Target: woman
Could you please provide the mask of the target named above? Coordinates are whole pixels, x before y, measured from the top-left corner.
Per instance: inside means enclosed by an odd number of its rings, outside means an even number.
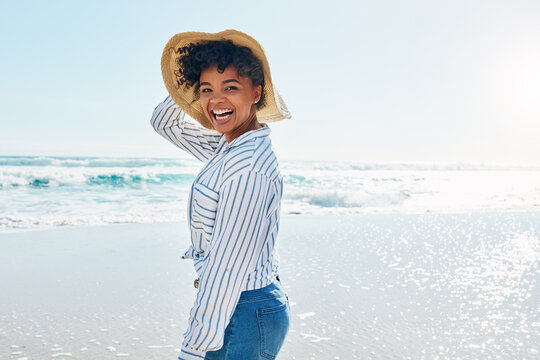
[[[266,123],[291,117],[288,110],[272,84],[269,66],[263,50],[259,43],[248,35],[234,30],[228,30],[214,34],[190,32],[175,35],[166,45],[162,59],[162,74],[170,96],[157,106],[152,116],[151,123],[156,131],[175,145],[206,163],[193,183],[188,203],[188,220],[191,233],[191,244],[182,259],[193,259],[195,269],[199,277],[194,284],[198,290],[194,305],[191,309],[179,359],[275,359],[283,343],[289,328],[289,301],[278,277],[279,260],[277,242],[283,181],[269,136],[271,130]],[[186,121],[187,114],[203,126]]]

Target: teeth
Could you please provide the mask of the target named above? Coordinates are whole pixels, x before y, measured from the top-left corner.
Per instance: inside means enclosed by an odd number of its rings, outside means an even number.
[[[233,111],[230,109],[216,109],[212,111],[216,114],[224,114],[222,113]]]
[[[231,115],[229,114],[221,116],[219,115],[215,115],[215,118],[218,120],[222,120],[227,118]]]

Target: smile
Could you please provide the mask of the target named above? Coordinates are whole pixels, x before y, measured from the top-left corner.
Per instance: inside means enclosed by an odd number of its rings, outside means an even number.
[[[234,111],[231,109],[215,109],[211,111],[214,116],[214,119],[219,122],[223,122],[228,120]]]

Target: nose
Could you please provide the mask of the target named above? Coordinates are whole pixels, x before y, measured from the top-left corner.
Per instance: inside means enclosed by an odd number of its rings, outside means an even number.
[[[219,103],[223,101],[223,95],[222,93],[218,91],[214,91],[210,99],[210,103],[214,103],[213,104]]]

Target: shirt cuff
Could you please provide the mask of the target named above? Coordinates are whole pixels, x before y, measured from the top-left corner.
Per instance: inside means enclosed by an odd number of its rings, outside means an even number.
[[[193,259],[196,252],[192,245],[190,245],[188,249],[181,257],[181,259]]]
[[[204,359],[206,355],[206,351],[202,351],[196,350],[188,346],[189,345],[182,344],[181,350],[180,354],[178,358],[180,360],[199,360]]]

